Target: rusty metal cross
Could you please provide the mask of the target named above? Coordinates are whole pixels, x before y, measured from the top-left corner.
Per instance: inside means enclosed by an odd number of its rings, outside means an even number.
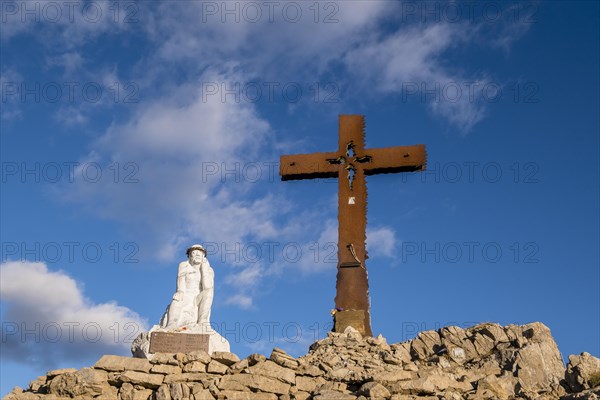
[[[424,170],[426,163],[426,151],[424,145],[403,146],[373,149],[365,149],[364,136],[364,115],[339,115],[339,145],[337,151],[331,152],[280,156],[280,174],[283,180],[293,180],[334,177],[338,177],[338,265],[335,302],[336,310],[334,331],[341,332],[348,326],[352,326],[365,335],[371,336],[369,295],[368,290],[368,279],[365,261],[367,257],[365,245],[366,240],[367,190],[365,176],[382,173],[405,172]]]

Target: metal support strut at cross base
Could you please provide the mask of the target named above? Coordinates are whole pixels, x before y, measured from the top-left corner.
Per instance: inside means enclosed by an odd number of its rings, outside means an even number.
[[[365,176],[384,173],[423,171],[426,165],[426,151],[424,145],[402,146],[374,149],[365,149],[364,115],[339,115],[339,139],[337,152],[330,152],[280,156],[280,174],[283,180],[291,180],[338,177],[338,260],[335,305],[336,309],[334,331],[342,333],[347,326],[352,326],[364,335],[372,336],[368,287],[368,279],[365,261],[367,257],[365,245],[366,240],[367,190]]]

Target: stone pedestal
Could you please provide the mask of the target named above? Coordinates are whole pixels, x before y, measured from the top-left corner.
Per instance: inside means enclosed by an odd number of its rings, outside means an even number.
[[[210,354],[216,351],[221,351],[230,352],[230,347],[229,342],[217,332],[209,326],[201,326],[199,325],[172,330],[160,327],[160,325],[154,325],[150,331],[141,333],[132,343],[131,349],[133,357],[152,359],[155,353],[189,353],[194,351],[203,350]]]

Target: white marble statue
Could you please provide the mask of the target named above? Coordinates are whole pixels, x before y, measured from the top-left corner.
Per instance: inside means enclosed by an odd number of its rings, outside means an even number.
[[[186,334],[204,334],[209,335],[209,353],[216,351],[230,351],[230,343],[211,327],[210,320],[211,309],[214,293],[214,272],[207,259],[205,250],[201,245],[197,244],[190,247],[186,252],[188,259],[180,263],[178,267],[176,286],[176,291],[159,324],[154,326],[147,332],[143,332],[136,338],[132,344],[131,350],[134,357],[144,357],[152,360],[153,354],[149,353],[150,345],[151,332],[166,332]]]
[[[176,290],[171,303],[161,320],[161,327],[171,329],[186,327],[186,329],[192,328],[196,325],[209,325],[211,308],[214,294],[214,271],[211,267],[206,257],[205,249],[200,245],[194,245],[187,250],[188,260],[180,263],[178,268]]]

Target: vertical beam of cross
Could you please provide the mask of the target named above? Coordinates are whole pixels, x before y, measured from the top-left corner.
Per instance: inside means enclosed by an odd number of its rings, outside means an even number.
[[[365,262],[367,257],[366,248],[367,192],[365,176],[382,173],[424,171],[426,163],[425,145],[401,146],[378,149],[365,149],[364,117],[360,115],[339,115],[338,150],[334,152],[281,156],[280,165],[280,174],[283,180],[311,179],[325,177],[338,177],[338,257],[335,305],[338,311],[335,317],[335,331],[342,331],[345,326],[352,326],[365,335],[371,335],[368,277]]]
[[[365,263],[366,259],[366,244],[367,192],[363,163],[356,161],[359,157],[364,156],[364,119],[359,117],[343,117],[339,119],[338,146],[338,154],[342,155],[345,159],[338,177],[338,267],[336,281],[336,292],[335,303],[337,311],[363,310],[363,330],[359,325],[354,327],[371,337],[368,277]]]

